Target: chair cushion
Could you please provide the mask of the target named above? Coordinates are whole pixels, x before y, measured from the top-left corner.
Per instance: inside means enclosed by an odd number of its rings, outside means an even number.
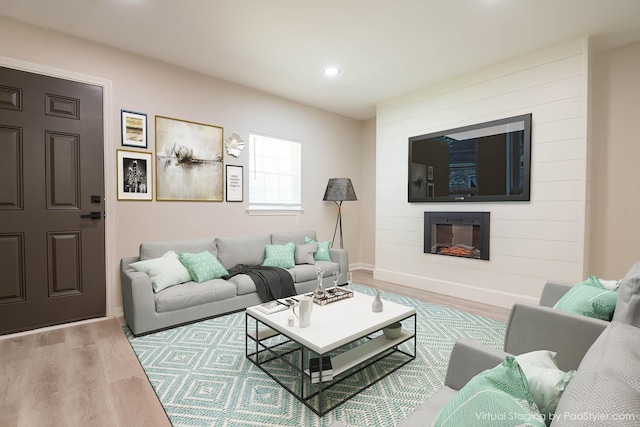
[[[621,281],[618,290],[618,297],[614,314],[612,320],[635,326],[640,328],[640,261],[634,264]]]
[[[556,358],[556,352],[545,350],[539,350],[522,354],[515,357],[527,380],[528,385],[534,401],[543,415],[547,426],[551,423],[551,414],[555,413],[557,405],[561,398],[564,391],[575,373],[575,369],[567,372],[558,369]]]
[[[638,426],[638,419],[640,412],[640,350],[640,329],[614,320],[603,332],[593,344],[582,360],[573,379],[569,384],[559,403],[551,427],[596,426]],[[577,415],[597,417],[597,419],[588,419],[576,420]]]

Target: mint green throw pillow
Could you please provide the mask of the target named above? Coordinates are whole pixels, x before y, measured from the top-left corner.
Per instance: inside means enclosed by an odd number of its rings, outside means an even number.
[[[515,359],[511,356],[507,356],[503,363],[490,370],[483,371],[474,377],[457,393],[449,400],[433,423],[433,427],[458,427],[463,426],[486,427],[502,427],[523,426],[546,427],[543,418],[533,400],[525,378]]]
[[[228,274],[228,272],[222,265],[214,255],[207,251],[205,251],[195,254],[182,252],[179,256],[182,264],[186,267],[194,281],[201,283],[210,280],[219,278]]]
[[[191,277],[189,272],[180,261],[178,255],[173,251],[167,251],[161,258],[157,258],[135,262],[130,264],[129,266],[139,272],[145,273],[150,277],[154,292],[159,292],[169,287],[186,282],[191,281]]]
[[[266,245],[265,250],[266,254],[265,259],[262,265],[265,266],[278,267],[287,269],[295,266],[294,254],[295,252],[295,243],[290,242],[284,245]]]
[[[553,308],[563,311],[607,321],[611,321],[616,305],[618,294],[605,288],[595,276],[589,276],[586,280],[573,286],[554,306]]]
[[[318,249],[314,256],[316,261],[331,261],[330,254],[330,242],[326,241],[327,242],[321,242],[308,238],[310,237],[305,237],[304,243],[318,243]]]

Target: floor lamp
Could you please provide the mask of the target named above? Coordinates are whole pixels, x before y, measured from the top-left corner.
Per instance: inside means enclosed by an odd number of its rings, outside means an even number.
[[[343,249],[343,239],[341,215],[341,206],[343,201],[355,201],[357,198],[352,184],[350,178],[330,178],[326,188],[323,200],[326,201],[334,201],[338,207],[338,215],[331,245],[332,247],[335,239],[336,233],[339,227],[340,233],[340,248]]]

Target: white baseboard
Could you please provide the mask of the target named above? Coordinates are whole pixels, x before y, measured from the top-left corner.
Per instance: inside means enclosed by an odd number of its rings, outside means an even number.
[[[363,270],[372,271],[372,273],[375,269],[375,266],[370,264],[360,263],[349,264],[349,269],[350,271],[355,270]]]
[[[530,296],[479,287],[478,286],[414,275],[388,270],[374,269],[374,279],[385,281],[418,289],[450,296],[458,298],[509,309],[517,302],[538,305],[538,299]]]

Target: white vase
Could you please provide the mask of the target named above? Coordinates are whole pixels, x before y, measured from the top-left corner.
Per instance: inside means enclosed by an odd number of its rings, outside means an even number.
[[[380,296],[380,292],[377,288],[376,293],[376,294],[372,303],[372,311],[375,312],[382,312],[383,310],[383,303]]]

